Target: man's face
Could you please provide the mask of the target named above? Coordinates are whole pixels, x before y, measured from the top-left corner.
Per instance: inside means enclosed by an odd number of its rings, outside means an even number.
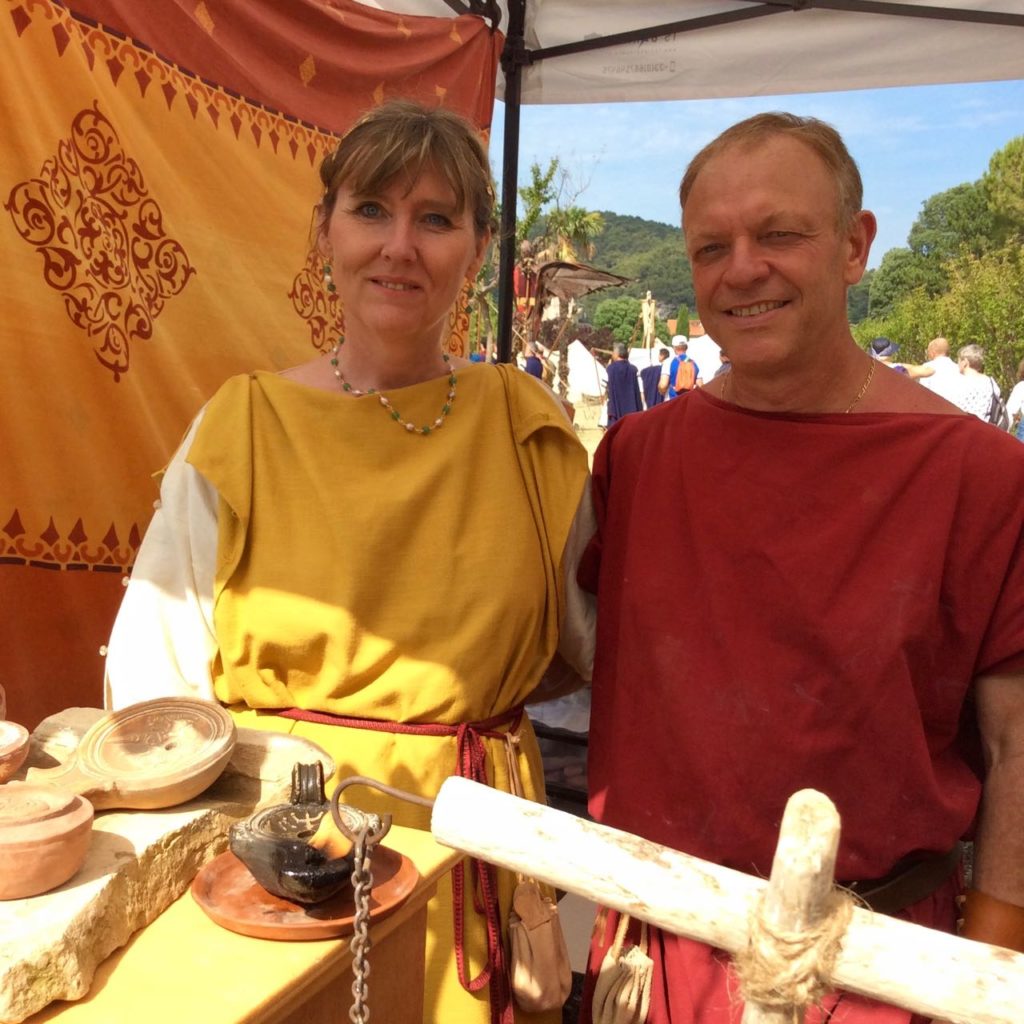
[[[849,337],[846,307],[846,288],[861,278],[874,232],[874,216],[863,211],[845,231],[838,228],[838,187],[817,153],[803,143],[783,136],[748,145],[734,145],[709,161],[697,177],[684,209],[686,246],[691,262],[698,311],[707,330],[739,370],[778,370],[799,365],[811,354],[827,356]]]

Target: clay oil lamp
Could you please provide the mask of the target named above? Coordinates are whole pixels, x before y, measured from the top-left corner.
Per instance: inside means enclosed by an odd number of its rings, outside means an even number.
[[[354,851],[351,839],[341,830],[332,828],[330,804],[325,795],[323,765],[296,764],[293,770],[291,802],[261,809],[244,821],[232,825],[229,832],[229,849],[246,867],[260,886],[268,892],[283,899],[303,904],[319,903],[337,894],[349,884],[354,865]],[[339,805],[339,813],[348,831],[353,832],[360,827],[365,816],[356,809]]]
[[[86,731],[72,757],[59,767],[29,769],[27,780],[85,796],[97,810],[114,808],[155,809],[175,806],[197,797],[219,777],[233,754],[237,733],[231,716],[219,703],[178,697],[144,701],[104,715]]]
[[[82,866],[89,848],[94,814],[92,806],[80,796],[45,787],[15,781],[0,787],[0,900],[20,899],[44,893],[68,881]]]

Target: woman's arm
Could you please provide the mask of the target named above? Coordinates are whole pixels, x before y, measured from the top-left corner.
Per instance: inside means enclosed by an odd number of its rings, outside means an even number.
[[[217,648],[212,615],[217,539],[218,492],[185,460],[202,417],[200,413],[172,459],[161,481],[160,499],[141,546],[108,645],[104,694],[105,707],[116,709],[139,701],[165,696],[188,696],[214,700],[210,663]]]

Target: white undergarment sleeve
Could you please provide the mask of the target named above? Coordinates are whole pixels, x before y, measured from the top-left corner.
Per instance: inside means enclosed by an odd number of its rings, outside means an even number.
[[[185,461],[203,413],[198,414],[162,478],[159,503],[144,538],[108,643],[104,692],[105,708],[114,709],[157,697],[184,696],[215,700],[210,665],[217,648],[212,619],[217,537],[217,490]]]

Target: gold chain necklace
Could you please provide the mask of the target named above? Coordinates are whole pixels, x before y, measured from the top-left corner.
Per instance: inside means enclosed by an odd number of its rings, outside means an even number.
[[[439,416],[432,423],[418,427],[411,422],[405,420],[393,406],[389,398],[375,388],[369,388],[364,391],[356,388],[345,379],[340,369],[338,355],[345,338],[339,338],[331,351],[330,360],[334,375],[339,382],[343,390],[357,397],[376,395],[380,404],[394,421],[410,433],[426,436],[441,428],[451,411],[451,407],[456,397],[457,374],[450,366],[450,356],[446,353],[442,353],[442,359],[449,370],[447,395]]]
[[[844,411],[844,414],[849,414],[865,395],[872,381],[875,370],[876,362],[872,357],[867,375],[862,385],[854,399]],[[720,399],[725,402],[733,370],[731,370],[724,377]]]

